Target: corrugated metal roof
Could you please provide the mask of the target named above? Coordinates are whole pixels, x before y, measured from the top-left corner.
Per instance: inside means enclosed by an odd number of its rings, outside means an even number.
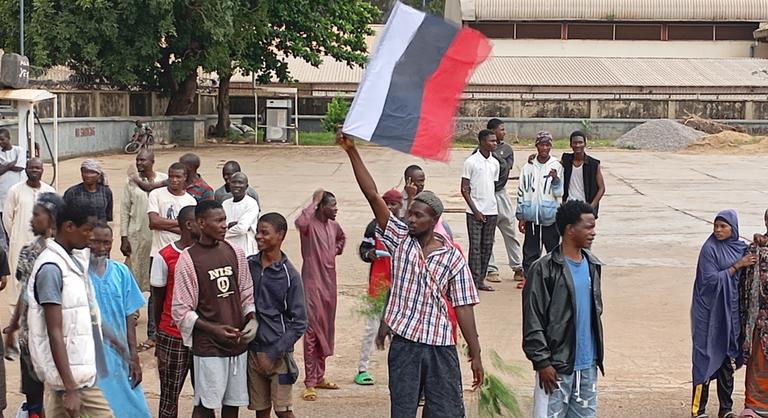
[[[705,59],[697,58],[610,58],[588,57],[490,57],[473,75],[469,85],[482,86],[515,86],[630,87],[710,88],[715,87],[755,87],[768,88],[768,59],[732,58]],[[313,67],[302,60],[288,59],[290,72],[299,83],[331,85],[338,84],[358,84],[364,70],[357,67],[351,68],[340,62],[328,59],[318,68]],[[250,82],[250,78],[246,80],[233,79],[233,81]]]
[[[466,21],[490,21],[571,20],[602,21],[612,20],[645,21],[746,21],[750,22],[765,21],[768,16],[768,1],[764,0],[453,0],[461,2],[462,17]]]

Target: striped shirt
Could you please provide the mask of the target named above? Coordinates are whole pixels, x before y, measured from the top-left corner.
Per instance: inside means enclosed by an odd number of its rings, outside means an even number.
[[[202,177],[198,174],[191,184],[186,188],[187,193],[194,197],[197,202],[198,203],[205,200],[214,200],[214,192],[211,186],[207,184]]]
[[[451,303],[453,307],[478,304],[479,298],[470,271],[463,256],[450,242],[439,234],[435,234],[436,238],[443,242],[443,246],[429,254],[424,261],[422,249],[417,239],[409,235],[408,227],[396,217],[391,216],[385,231],[378,227],[376,233],[392,256],[392,280],[390,297],[383,318],[395,334],[412,341],[435,346],[444,346],[455,345],[452,322],[449,316],[447,303]]]

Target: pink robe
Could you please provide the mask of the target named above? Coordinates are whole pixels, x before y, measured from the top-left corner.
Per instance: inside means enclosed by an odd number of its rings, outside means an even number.
[[[309,363],[331,356],[334,350],[335,328],[335,317],[337,301],[336,256],[342,253],[345,243],[345,235],[340,225],[335,221],[322,222],[315,215],[315,205],[311,204],[296,218],[295,225],[300,232],[301,249],[303,262],[301,275],[304,287],[308,320],[308,326],[304,341],[306,362],[309,356]],[[307,370],[307,379],[314,380],[322,377],[324,373],[324,362],[320,362],[318,370]]]

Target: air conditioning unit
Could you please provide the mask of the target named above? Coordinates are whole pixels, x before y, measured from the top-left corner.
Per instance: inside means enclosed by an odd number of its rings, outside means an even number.
[[[290,141],[289,131],[288,127],[292,108],[290,100],[273,99],[266,101],[266,126],[265,142],[270,143],[276,142],[287,143]]]

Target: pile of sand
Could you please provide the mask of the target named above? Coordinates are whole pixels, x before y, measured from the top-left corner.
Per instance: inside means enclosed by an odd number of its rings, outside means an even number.
[[[615,143],[617,146],[635,149],[661,151],[676,151],[684,149],[706,134],[686,126],[674,120],[666,119],[659,119],[646,122],[632,129],[619,138]]]
[[[724,131],[717,134],[706,135],[688,146],[687,150],[695,153],[714,152],[731,152],[735,153],[744,152],[764,152],[768,151],[768,137],[753,136],[748,134],[731,131]]]

